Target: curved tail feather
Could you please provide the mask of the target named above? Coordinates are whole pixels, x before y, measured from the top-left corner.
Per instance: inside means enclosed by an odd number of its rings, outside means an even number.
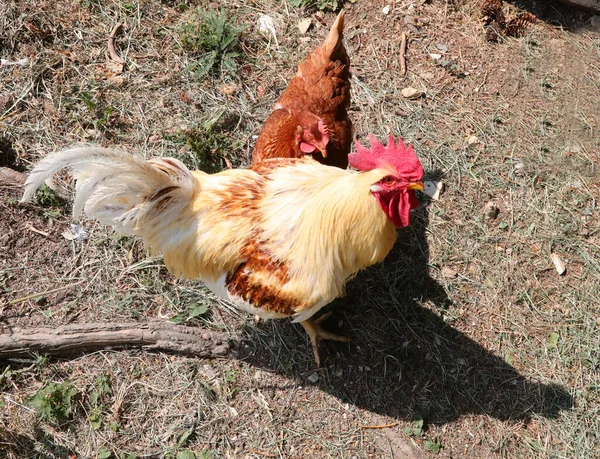
[[[342,44],[343,37],[344,19],[344,12],[342,9],[336,18],[322,47],[323,55],[330,59],[332,55]]]
[[[190,204],[200,188],[200,184],[181,161],[171,158],[160,158],[147,161],[122,151],[89,146],[81,146],[53,153],[40,161],[31,172],[25,184],[25,189],[21,202],[31,201],[36,190],[48,179],[61,169],[68,167],[72,168],[72,174],[77,183],[73,211],[74,217],[79,217],[83,211],[89,217],[98,219],[102,224],[114,226],[120,233],[141,236],[146,244],[163,251],[168,243],[161,234],[171,222],[179,218],[190,208]]]

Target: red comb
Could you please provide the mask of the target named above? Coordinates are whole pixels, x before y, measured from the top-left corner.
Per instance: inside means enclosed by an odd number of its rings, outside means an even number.
[[[407,148],[399,137],[396,145],[392,135],[388,135],[388,142],[387,146],[382,145],[379,141],[373,134],[369,134],[369,139],[372,147],[368,149],[355,140],[356,152],[348,155],[350,165],[355,168],[361,171],[369,171],[378,168],[384,168],[391,169],[398,176],[410,182],[416,182],[421,180],[423,175],[423,170],[422,166],[414,152],[410,144]]]

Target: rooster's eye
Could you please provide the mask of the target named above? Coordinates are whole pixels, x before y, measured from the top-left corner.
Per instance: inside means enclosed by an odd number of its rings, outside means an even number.
[[[390,176],[388,176],[383,179],[383,183],[386,185],[392,185],[394,183],[394,179]]]

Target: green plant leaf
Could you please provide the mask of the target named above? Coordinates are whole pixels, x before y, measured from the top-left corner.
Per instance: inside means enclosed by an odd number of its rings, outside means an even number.
[[[560,336],[558,332],[552,331],[554,332],[551,332],[548,338],[547,345],[546,347],[549,349],[557,347],[559,340]]]
[[[424,424],[424,420],[421,416],[417,416],[417,417],[412,423],[412,434],[415,436],[420,436],[423,432]]]
[[[208,308],[207,304],[202,303],[198,303],[194,305],[189,309],[189,318],[193,318],[202,316],[203,315],[207,312],[208,312]]]
[[[196,459],[196,457],[195,453],[189,450],[178,451],[176,458],[179,459]]]
[[[108,427],[109,429],[114,432],[118,432],[121,428],[121,426],[119,422],[114,421],[110,423],[109,422]]]
[[[184,49],[198,55],[197,60],[186,67],[186,70],[193,71],[198,79],[204,78],[210,72],[214,70],[233,74],[237,71],[238,65],[235,59],[240,56],[235,52],[238,45],[241,33],[249,27],[245,24],[234,24],[227,17],[224,11],[217,13],[213,11],[198,11],[194,14],[191,14],[189,20],[180,27],[181,43]]]
[[[41,419],[53,422],[59,423],[68,419],[71,414],[73,405],[73,399],[79,392],[69,380],[62,383],[51,383],[41,389],[29,399],[27,401],[28,404],[36,409]]]
[[[102,446],[99,451],[97,455],[97,458],[100,459],[107,459],[111,457],[112,456],[112,452],[106,446]]]
[[[88,419],[90,422],[91,427],[92,425],[93,430],[99,430],[102,424],[102,411],[101,407],[97,407],[88,413]]]
[[[436,454],[440,453],[441,445],[438,440],[439,439],[436,439],[433,441],[426,440],[424,443],[425,448],[430,451]]]
[[[186,70],[193,71],[197,78],[200,79],[207,75],[215,64],[217,56],[217,51],[212,51],[203,55],[199,57],[199,59],[187,66]]]
[[[203,124],[203,128],[206,130],[211,130],[214,126],[221,118],[225,113],[227,109],[223,109],[214,116],[205,120]]]
[[[170,321],[176,324],[182,324],[186,321],[187,317],[187,316],[185,313],[181,312],[171,318]]]

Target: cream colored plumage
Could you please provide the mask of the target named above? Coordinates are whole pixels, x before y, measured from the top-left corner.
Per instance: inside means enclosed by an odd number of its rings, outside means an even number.
[[[250,170],[230,170],[211,175],[198,171],[190,172],[178,159],[162,158],[146,161],[121,151],[85,146],[51,154],[35,166],[25,185],[24,201],[30,200],[38,187],[58,170],[70,166],[77,184],[73,211],[76,218],[83,212],[122,233],[140,236],[147,246],[164,254],[165,265],[175,274],[202,280],[216,292],[244,309],[267,318],[291,316],[304,322],[326,304],[343,294],[346,281],[358,271],[384,259],[396,239],[396,229],[370,190],[371,186],[390,174],[389,168],[384,167],[358,173],[322,165],[309,158],[268,160]]]

